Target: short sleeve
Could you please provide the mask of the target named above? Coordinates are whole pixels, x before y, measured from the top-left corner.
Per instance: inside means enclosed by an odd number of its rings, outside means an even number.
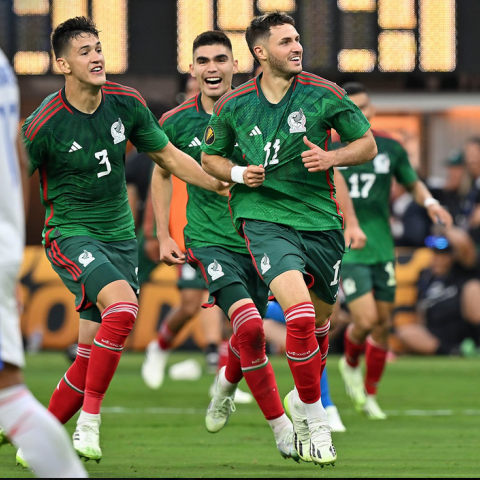
[[[406,151],[401,144],[395,141],[396,145],[395,152],[396,158],[396,162],[394,174],[398,182],[405,186],[416,182],[418,178],[417,174],[411,165]]]
[[[326,127],[334,128],[340,136],[342,143],[354,141],[362,137],[370,128],[370,124],[359,108],[345,94],[342,98],[330,92],[327,96],[323,97],[324,121]]]
[[[160,126],[156,118],[150,110],[142,104],[137,103],[135,106],[136,110],[135,114],[135,123],[131,133],[129,139],[137,149],[140,152],[152,152],[162,150],[169,142],[168,138]]]
[[[233,155],[236,139],[231,123],[231,115],[227,109],[223,108],[218,115],[214,112],[205,131],[201,149],[206,153],[210,155],[218,155],[229,159]]]

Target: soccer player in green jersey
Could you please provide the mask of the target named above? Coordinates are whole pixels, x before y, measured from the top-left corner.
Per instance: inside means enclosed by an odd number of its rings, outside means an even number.
[[[344,337],[345,355],[341,358],[339,366],[347,392],[357,409],[373,419],[385,419],[386,415],[380,408],[376,400],[377,387],[385,367],[388,347],[388,338],[396,286],[394,244],[389,225],[389,200],[391,183],[394,178],[409,190],[417,203],[424,206],[433,222],[451,225],[452,221],[450,214],[435,200],[409,163],[407,153],[400,143],[384,133],[373,131],[378,153],[372,162],[356,166],[342,167],[337,169],[346,179],[361,227],[367,236],[367,244],[363,249],[353,250],[344,256],[342,268],[342,285],[353,320]],[[361,84],[352,82],[343,86],[349,97],[362,111],[369,121],[373,116],[375,111],[365,87]],[[364,351],[365,355],[366,374],[364,380],[359,364],[359,358]]]
[[[100,461],[102,454],[99,443],[100,406],[118,364],[126,340],[132,328],[138,312],[137,248],[133,221],[126,190],[124,164],[127,140],[131,140],[138,150],[147,153],[157,163],[185,181],[212,190],[221,189],[220,182],[207,175],[196,162],[171,144],[142,97],[135,89],[106,81],[104,57],[96,26],[86,17],[76,17],[57,26],[52,35],[52,44],[58,67],[65,77],[65,87],[48,97],[26,121],[22,129],[24,140],[31,159],[31,171],[39,169],[42,201],[47,211],[43,239],[47,256],[53,268],[76,298],[76,307],[80,314],[78,357],[58,385],[50,401],[49,409],[63,424],[82,408],[72,442],[80,457]]]
[[[202,274],[211,295],[210,306],[217,304],[230,319],[233,328],[227,364],[218,373],[214,395],[207,412],[205,421],[207,430],[212,433],[220,431],[226,424],[230,414],[235,410],[234,399],[238,383],[244,378],[271,428],[279,451],[283,457],[298,460],[298,455],[293,445],[293,427],[284,410],[278,391],[273,369],[266,356],[265,339],[262,319],[266,312],[268,301],[268,288],[257,275],[244,241],[234,229],[229,212],[227,199],[195,186],[188,185],[187,223],[184,232],[187,255],[185,256],[170,235],[168,231],[171,196],[169,172],[156,165],[152,181],[152,194],[156,216],[161,260],[169,265],[182,264],[187,259]],[[193,62],[190,67],[192,75],[196,77],[201,89],[200,93],[164,115],[159,122],[174,145],[188,153],[200,164],[201,158],[201,139],[212,114],[215,101],[225,93],[232,90],[232,78],[237,69],[237,63],[234,59],[230,40],[223,32],[209,31],[198,35],[193,44]],[[240,162],[242,152],[236,147],[232,157]]]
[[[231,189],[230,207],[237,230],[244,236],[259,275],[273,293],[285,313],[287,329],[286,350],[296,389],[288,394],[285,403],[291,414],[296,434],[296,446],[300,457],[321,465],[334,464],[337,457],[326,415],[320,400],[320,385],[321,371],[327,357],[329,320],[337,295],[341,262],[344,251],[343,218],[335,196],[333,166],[361,164],[370,160],[376,155],[376,147],[368,121],[337,85],[322,78],[302,71],[302,48],[294,20],[286,14],[273,13],[253,19],[247,30],[246,39],[251,52],[263,68],[263,73],[218,100],[204,138],[202,163],[205,170],[219,179],[236,182]],[[334,152],[328,151],[331,128],[338,131],[349,145]],[[231,161],[236,142],[244,155],[244,159]]]

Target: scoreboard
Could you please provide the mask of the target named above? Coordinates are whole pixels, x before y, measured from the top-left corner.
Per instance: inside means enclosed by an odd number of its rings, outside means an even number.
[[[229,34],[242,73],[252,72],[253,62],[244,38],[244,31],[254,16],[277,10],[287,12],[295,18],[304,48],[304,68],[310,71],[332,76],[347,72],[371,73],[380,76],[395,73],[409,74],[454,73],[480,73],[480,60],[474,49],[480,43],[480,32],[474,20],[480,18],[480,0],[129,0],[0,0],[0,46],[12,61],[18,75],[42,75],[56,73],[49,44],[52,28],[66,19],[78,15],[91,16],[98,26],[107,61],[106,69],[109,74],[170,74],[187,71],[191,58],[191,44],[196,35],[206,30],[221,29]]]

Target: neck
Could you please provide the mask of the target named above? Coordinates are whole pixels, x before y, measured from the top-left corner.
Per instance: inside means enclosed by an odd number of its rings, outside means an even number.
[[[201,103],[204,110],[207,114],[213,114],[213,110],[215,102],[223,95],[228,92],[231,91],[231,88],[221,94],[219,97],[212,97],[208,96],[202,92],[201,99]]]
[[[294,78],[293,74],[291,77],[287,78],[283,76],[276,75],[270,70],[265,67],[262,77],[261,75],[260,83],[262,91],[266,98],[270,103],[275,104],[279,103],[283,98],[292,84]]]
[[[65,93],[67,101],[74,107],[81,112],[87,114],[91,114],[95,112],[100,105],[102,100],[101,86],[86,85],[76,81],[75,82],[67,80],[65,86]]]

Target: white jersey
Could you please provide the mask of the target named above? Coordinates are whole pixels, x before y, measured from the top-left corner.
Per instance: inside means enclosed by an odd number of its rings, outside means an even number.
[[[17,151],[17,142],[19,127],[19,114],[20,110],[19,99],[19,90],[15,74],[2,50],[0,48],[0,265],[18,264],[22,261],[24,246],[24,217],[22,187]]]

